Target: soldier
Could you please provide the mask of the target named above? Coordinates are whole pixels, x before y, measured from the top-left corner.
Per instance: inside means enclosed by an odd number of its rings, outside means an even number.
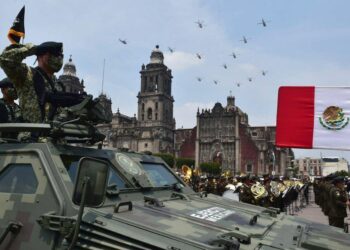
[[[265,187],[269,187],[271,179],[269,174],[263,174],[263,184]]]
[[[319,178],[315,178],[314,182],[313,182],[314,198],[316,204],[319,205],[320,205],[319,198],[320,194],[319,187],[320,183],[320,179]]]
[[[19,106],[14,102],[17,98],[17,94],[15,89],[14,89],[13,85],[8,78],[4,78],[4,79],[0,81],[0,85],[1,91],[4,97],[0,99],[0,121],[1,123],[8,122],[20,122],[22,117],[21,116],[21,112]]]
[[[330,225],[335,227],[344,228],[344,220],[347,216],[347,214],[346,210],[349,205],[348,195],[345,188],[344,181],[344,177],[342,176],[337,176],[333,181],[334,188],[331,189],[330,194],[330,206],[329,213],[328,213]]]
[[[250,189],[251,185],[250,181],[248,176],[242,176],[241,175],[240,180],[242,183],[242,185],[239,190],[239,201],[246,203],[253,204],[255,203],[255,201]]]
[[[310,181],[308,177],[306,177],[303,182],[305,186],[304,186],[303,190],[303,194],[306,202],[306,205],[309,205],[309,191]]]
[[[337,177],[333,174],[329,174],[331,175],[326,176],[323,184],[321,187],[321,206],[322,210],[326,216],[329,216],[329,213],[331,209],[332,204],[330,195],[334,187],[332,184],[333,179]],[[330,216],[329,218],[329,225],[331,225]]]
[[[54,73],[58,72],[62,67],[63,63],[63,47],[62,43],[52,42],[45,42],[38,46],[32,44],[20,45],[12,45],[6,48],[4,52],[0,56],[0,65],[13,83],[17,91],[19,98],[19,103],[21,108],[23,119],[27,122],[37,123],[50,121],[54,119],[57,114],[60,107],[69,107],[81,103],[86,97],[86,93],[79,94],[71,93],[65,93],[63,84],[57,81]],[[30,55],[37,55],[38,67],[34,68],[28,66],[21,61]]]
[[[0,123],[21,122],[22,122],[22,118],[20,109],[18,105],[14,102],[17,98],[17,94],[15,89],[14,88],[12,83],[10,82],[8,78],[6,78],[1,81],[0,80],[0,85],[1,91],[4,97],[0,99]],[[0,132],[0,137],[8,139],[13,139],[17,140],[18,134],[19,133],[11,132],[2,132],[1,134]]]
[[[49,95],[46,93],[61,91],[64,89],[57,82],[54,74],[60,70],[63,64],[62,43],[50,42],[45,42],[38,46],[32,44],[18,45],[12,45],[6,48],[0,56],[0,65],[14,85],[17,91],[19,99],[19,103],[21,108],[23,117],[26,122],[40,123],[48,120],[50,112],[52,112],[52,107],[48,99]],[[28,66],[22,62],[23,59],[36,54],[38,62],[38,67],[34,68]]]

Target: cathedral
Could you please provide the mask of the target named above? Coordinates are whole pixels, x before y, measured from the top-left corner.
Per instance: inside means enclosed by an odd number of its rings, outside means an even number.
[[[254,127],[249,125],[248,120],[248,115],[235,105],[235,98],[231,95],[227,97],[227,103],[224,107],[220,102],[216,103],[212,109],[208,109],[197,112],[196,140],[195,145],[195,155],[196,167],[205,162],[217,162],[221,167],[222,171],[228,171],[234,174],[244,173],[249,174],[260,174],[264,173],[277,174],[284,174],[294,157],[290,149],[275,148],[275,126],[268,126]]]
[[[137,115],[129,116],[121,113],[119,108],[116,113],[112,113],[112,101],[103,92],[99,96],[100,102],[105,108],[105,112],[109,112],[112,116],[112,123],[98,125],[98,129],[107,136],[103,145],[137,152],[168,153],[172,154],[176,157],[189,158],[194,159],[198,168],[203,162],[216,162],[220,164],[222,171],[229,171],[233,174],[245,173],[258,174],[266,173],[275,174],[285,174],[287,169],[294,157],[292,149],[275,148],[275,126],[269,126],[251,127],[248,122],[248,115],[235,105],[235,97],[231,95],[227,97],[227,104],[216,103],[212,109],[198,109],[196,127],[188,129],[175,129],[175,120],[173,116],[173,107],[174,99],[172,95],[172,72],[164,63],[164,56],[157,45],[151,53],[149,64],[141,66],[140,75],[140,90],[137,96]],[[58,79],[63,83],[67,92],[80,93],[84,92],[84,81],[79,79],[76,74],[76,69],[71,57],[64,66],[63,73]]]
[[[64,87],[66,92],[75,93],[83,93],[84,91],[84,81],[83,79],[80,81],[76,74],[76,67],[72,61],[72,56],[70,56],[69,61],[64,65],[63,70],[63,74],[59,76],[58,81],[62,83]]]
[[[157,45],[152,52],[150,58],[150,62],[146,65],[142,65],[140,72],[141,76],[140,91],[137,96],[138,102],[138,107],[137,114],[132,117],[122,114],[119,110],[113,116],[111,123],[99,125],[99,130],[107,135],[107,144],[113,147],[126,149],[137,152],[148,151],[155,153],[173,153],[174,147],[174,141],[175,121],[173,117],[173,106],[174,100],[172,94],[172,75],[171,71],[164,63],[164,56]]]

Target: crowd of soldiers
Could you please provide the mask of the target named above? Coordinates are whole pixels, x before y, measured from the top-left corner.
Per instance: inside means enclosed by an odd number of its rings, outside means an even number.
[[[331,174],[323,178],[316,178],[314,182],[314,187],[315,203],[321,207],[323,213],[328,217],[329,221],[329,225],[336,226],[334,227],[344,228],[345,224],[343,219],[347,217],[347,207],[350,207],[349,198],[348,194],[350,190],[350,183],[342,176],[338,176]]]
[[[277,176],[273,176],[266,174],[261,177],[245,175],[225,177],[226,176],[214,177],[191,176],[191,178],[185,178],[185,181],[197,192],[203,192],[224,196],[228,196],[233,199],[243,202],[264,207],[273,207],[278,209],[281,211],[286,211],[291,204],[299,198],[305,201],[305,205],[309,203],[309,187],[311,183],[308,178],[302,180],[290,179],[287,177]]]
[[[350,209],[349,195],[350,191],[350,179],[332,174],[323,178],[314,178],[313,184],[308,177],[301,180],[291,179],[285,177],[271,176],[266,174],[261,177],[245,175],[241,176],[229,177],[224,176],[214,177],[206,177],[197,175],[187,176],[183,176],[185,181],[196,191],[210,193],[226,197],[235,200],[255,205],[266,207],[273,207],[285,212],[297,200],[299,200],[299,206],[309,205],[309,187],[313,186],[314,195],[315,199],[315,203],[321,207],[322,211],[329,219],[329,225],[342,228],[347,225],[343,222],[347,215],[347,206]]]

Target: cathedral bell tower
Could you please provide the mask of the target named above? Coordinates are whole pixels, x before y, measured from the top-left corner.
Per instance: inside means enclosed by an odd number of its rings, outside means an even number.
[[[151,54],[150,61],[147,65],[143,65],[140,72],[141,76],[141,89],[138,95],[138,119],[140,126],[144,128],[144,143],[139,147],[146,151],[157,152],[167,152],[171,153],[173,149],[175,122],[173,116],[173,104],[174,100],[171,93],[172,77],[171,70],[163,63],[164,57],[163,53],[159,50],[159,46],[157,45]]]

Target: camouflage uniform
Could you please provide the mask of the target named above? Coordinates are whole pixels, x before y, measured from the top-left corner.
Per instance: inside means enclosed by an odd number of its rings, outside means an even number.
[[[342,190],[336,187],[335,187],[331,189],[330,194],[330,207],[328,215],[329,215],[329,222],[331,226],[339,227],[340,228],[344,228],[344,220],[347,216],[347,212],[346,211],[347,205],[346,203],[348,199],[348,196],[345,189]]]
[[[331,208],[331,202],[330,197],[332,190],[333,192],[334,186],[328,182],[327,182],[323,185],[322,200],[323,204],[322,206],[324,214],[327,216],[329,215],[329,212]]]
[[[7,111],[5,112],[1,112],[1,117],[0,122],[19,122],[21,119],[21,111],[19,107],[16,103],[10,104],[6,103],[4,99],[2,97],[0,100],[0,106],[1,106],[3,111]]]
[[[21,122],[22,120],[21,110],[20,110],[19,106],[15,103],[10,104],[5,102],[5,101],[2,97],[0,100],[0,122]],[[7,138],[17,139],[18,135],[18,133],[14,132],[0,132],[0,137]]]
[[[315,180],[314,184],[313,182],[313,187],[315,200],[315,204],[320,205],[319,199],[320,195],[319,184],[320,184],[318,180]]]
[[[43,71],[38,68],[32,68],[23,63],[22,60],[27,57],[35,54],[35,46],[31,44],[27,44],[25,45],[18,45],[14,46],[12,45],[6,48],[0,56],[0,65],[8,77],[13,83],[16,89],[19,99],[19,104],[22,112],[23,120],[27,122],[38,123],[44,122],[48,117],[51,107],[49,103],[42,104],[43,100],[39,100],[35,86],[35,82],[38,77],[41,77],[44,82],[45,90],[48,91],[56,91],[62,90],[54,77],[50,79]]]

